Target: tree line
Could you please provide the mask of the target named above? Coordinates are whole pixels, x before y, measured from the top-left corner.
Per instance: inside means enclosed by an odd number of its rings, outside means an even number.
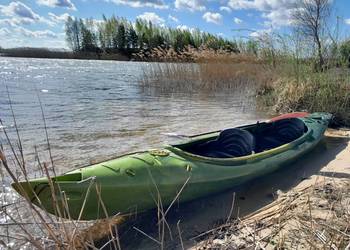
[[[236,42],[196,29],[192,30],[166,27],[154,25],[153,23],[142,19],[138,19],[133,23],[123,18],[113,16],[109,18],[103,16],[103,19],[99,21],[92,19],[85,19],[69,17],[66,21],[65,26],[66,40],[70,48],[75,52],[116,53],[114,52],[132,53],[144,50],[150,50],[159,47],[166,49],[171,48],[178,52],[189,46],[196,48],[203,46],[212,49],[224,49],[233,52],[238,51]]]

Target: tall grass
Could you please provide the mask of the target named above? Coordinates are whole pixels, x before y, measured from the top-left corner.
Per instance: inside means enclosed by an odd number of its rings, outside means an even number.
[[[299,81],[293,77],[283,77],[274,83],[272,96],[273,96],[274,103],[272,103],[273,109],[277,112],[286,112],[304,110],[311,112],[323,111],[331,113],[335,116],[336,122],[340,125],[350,125],[350,74],[342,69],[338,69],[337,72],[331,71],[320,73],[312,73],[308,75],[304,75]]]

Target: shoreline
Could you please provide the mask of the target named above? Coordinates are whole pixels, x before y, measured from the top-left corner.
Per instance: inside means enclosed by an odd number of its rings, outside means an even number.
[[[117,54],[112,54],[109,56],[101,56],[101,59],[96,56],[83,56],[85,55],[79,56],[80,55],[76,56],[69,57],[71,56],[63,57],[58,56],[48,57],[35,56],[15,55],[0,54],[0,57],[7,58],[18,58],[39,59],[52,59],[73,60],[87,60],[106,61],[127,62],[132,62],[161,63],[191,63],[191,61],[180,61],[182,60],[177,61],[171,60],[167,61],[161,60],[156,60],[153,58],[149,60],[141,60],[140,58],[134,57],[129,57]],[[114,56],[121,56],[121,58],[114,58]]]
[[[296,246],[311,247],[329,247],[337,250],[341,241],[349,249],[350,245],[349,222],[350,214],[346,209],[350,204],[350,130],[338,130],[328,129],[325,135],[330,142],[327,147],[344,148],[335,154],[335,158],[323,166],[318,172],[307,177],[289,190],[285,192],[277,190],[275,200],[267,205],[240,218],[234,219],[196,236],[195,239],[201,240],[190,245],[190,250],[209,249],[225,249],[229,248],[240,249],[251,247],[255,247],[259,249],[268,249],[281,248],[288,249]]]
[[[59,59],[80,60],[89,60],[108,61],[119,61],[123,62],[136,61],[140,61],[142,60],[137,60],[134,58],[128,57],[124,55],[120,54],[113,54],[106,56],[102,55],[102,56],[93,55],[79,54],[74,54],[70,52],[57,52],[62,54],[63,55],[43,56],[24,55],[24,54],[19,55],[15,55],[3,53],[0,54],[0,57],[17,58],[23,58],[44,59]],[[64,55],[66,53],[69,55]]]

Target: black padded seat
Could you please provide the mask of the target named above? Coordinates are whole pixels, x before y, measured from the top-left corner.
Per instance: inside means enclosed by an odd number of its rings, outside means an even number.
[[[300,119],[296,118],[289,118],[287,119],[279,120],[274,122],[266,129],[255,134],[257,143],[256,144],[257,146],[255,151],[260,152],[281,146],[281,145],[292,142],[302,136],[306,131],[306,127],[304,123]]]
[[[228,158],[244,156],[249,155],[254,151],[255,145],[255,139],[253,135],[248,131],[236,128],[231,129],[223,130],[219,135],[217,139],[209,142],[205,145],[203,145],[198,154],[209,157],[220,158]]]
[[[284,143],[288,143],[295,140],[303,135],[305,131],[305,124],[300,119],[296,118],[288,118],[290,119],[285,119],[274,122],[274,129],[280,140],[284,142]]]

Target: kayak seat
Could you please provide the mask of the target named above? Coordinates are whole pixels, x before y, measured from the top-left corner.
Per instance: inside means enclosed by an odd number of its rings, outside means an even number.
[[[260,152],[264,151],[281,146],[281,145],[292,142],[300,137],[305,133],[307,129],[304,123],[300,119],[296,118],[289,118],[287,119],[279,120],[271,123],[266,127],[262,130],[255,133],[254,134],[256,138],[256,147],[255,152]]]
[[[208,157],[221,158],[228,158],[244,156],[249,155],[254,151],[255,145],[255,139],[253,135],[249,131],[243,130],[236,128],[231,129],[223,130],[219,135],[216,140],[209,141],[199,146],[195,151],[196,154]]]
[[[285,119],[277,121],[274,124],[278,136],[284,143],[288,143],[295,140],[303,135],[306,131],[306,127],[304,123],[300,119],[296,118],[288,118],[290,119]]]
[[[184,150],[193,154],[209,157],[218,158],[230,158],[250,155],[253,153],[257,153],[272,149],[291,142],[302,136],[307,130],[307,128],[302,120],[295,118],[287,118],[282,120],[278,120],[273,122],[259,123],[254,127],[246,130],[237,128],[234,128],[223,130],[216,138],[209,141],[193,144],[188,147],[181,148]]]

